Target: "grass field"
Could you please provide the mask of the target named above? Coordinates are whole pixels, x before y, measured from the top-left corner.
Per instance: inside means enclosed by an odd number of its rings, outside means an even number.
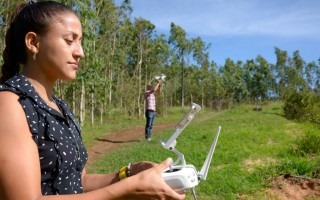
[[[253,111],[253,105],[245,105],[219,112],[202,110],[182,133],[177,141],[176,149],[183,153],[188,164],[193,164],[199,171],[204,161],[218,127],[222,127],[220,136],[206,181],[201,181],[196,189],[198,200],[229,199],[237,199],[240,195],[242,199],[268,199],[264,192],[268,185],[268,180],[279,175],[289,173],[295,175],[311,177],[312,172],[317,171],[320,162],[319,151],[319,128],[312,124],[303,124],[290,121],[282,117],[282,103],[271,103],[264,106],[261,112]],[[161,139],[167,140],[174,130],[166,130],[153,136],[152,142],[131,143],[106,154],[87,169],[93,173],[108,173],[133,161],[148,160],[156,162],[160,162],[168,157],[177,158],[175,154],[163,148],[160,143]],[[184,111],[179,108],[169,112],[168,117],[157,119],[157,123],[164,123],[168,121],[178,121],[183,115]],[[84,139],[87,145],[91,145],[92,139],[85,134],[88,128],[84,128]],[[95,134],[101,134],[104,128],[100,127]],[[125,125],[128,127],[136,122],[130,121]],[[113,129],[111,124],[104,129],[107,130]],[[192,199],[192,195],[188,193],[187,199]],[[144,121],[138,120],[138,124]]]

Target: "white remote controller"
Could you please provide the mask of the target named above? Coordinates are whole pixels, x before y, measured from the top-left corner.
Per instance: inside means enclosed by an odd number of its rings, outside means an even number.
[[[187,125],[191,122],[195,115],[197,113],[201,110],[200,106],[194,103],[192,103],[189,111],[185,115],[178,123],[175,127],[175,131],[171,137],[166,141],[161,141],[162,146],[167,149],[175,153],[179,158],[167,169],[161,174],[164,180],[172,189],[181,190],[186,190],[191,189],[195,200],[197,199],[195,193],[195,187],[199,184],[200,180],[206,180],[211,161],[220,133],[221,127],[219,126],[210,149],[208,153],[205,161],[199,173],[193,165],[187,164],[183,154],[176,149],[175,150],[176,143],[177,145],[176,139],[181,133]]]
[[[186,165],[184,166],[179,165],[173,166],[171,167],[164,171],[162,175],[165,182],[173,189],[185,190],[193,188],[199,184],[198,175],[197,171],[193,165]]]

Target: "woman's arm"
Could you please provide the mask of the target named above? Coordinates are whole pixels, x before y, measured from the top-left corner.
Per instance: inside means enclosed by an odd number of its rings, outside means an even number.
[[[109,174],[87,174],[87,173],[85,168],[82,173],[82,184],[85,192],[92,191],[109,185],[117,182],[120,181],[119,176],[119,170]],[[133,163],[130,164],[130,172],[131,176],[133,176],[143,171],[153,167],[157,165],[156,164],[151,162],[145,161],[141,162]]]
[[[158,82],[154,88],[153,87],[153,92],[157,92],[159,88],[160,86],[161,88],[161,82],[159,79]]]
[[[114,172],[109,174],[88,174],[86,173],[86,169],[84,169],[82,173],[82,185],[85,193],[86,192],[87,192],[102,188],[103,187],[110,185],[119,181],[118,172]]]
[[[0,155],[0,199],[10,200],[11,199],[37,199],[41,196],[40,167],[38,151],[37,147],[31,136],[24,111],[18,100],[19,97],[15,94],[11,92],[0,92],[0,144],[1,148]]]

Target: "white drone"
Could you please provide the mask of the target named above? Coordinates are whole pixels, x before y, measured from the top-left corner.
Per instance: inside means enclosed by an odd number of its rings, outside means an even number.
[[[161,74],[154,76],[154,78],[155,80],[165,82],[166,75],[162,74]]]
[[[163,147],[173,152],[178,155],[178,158],[168,169],[164,171],[162,175],[165,181],[171,188],[181,190],[186,190],[191,189],[193,194],[194,199],[196,200],[195,187],[199,184],[200,180],[206,180],[207,175],[215,148],[217,143],[221,128],[221,126],[219,126],[212,144],[205,161],[202,167],[200,172],[196,170],[196,169],[193,165],[187,164],[183,154],[175,149],[176,142],[176,138],[180,135],[183,130],[191,121],[194,117],[196,113],[198,113],[202,108],[198,105],[192,102],[191,108],[177,124],[175,127],[175,131],[168,141],[160,140]],[[178,165],[180,161],[182,164]]]

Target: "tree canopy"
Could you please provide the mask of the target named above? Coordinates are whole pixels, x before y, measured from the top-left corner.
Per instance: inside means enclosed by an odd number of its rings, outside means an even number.
[[[60,1],[68,4],[79,14],[83,27],[83,46],[86,56],[82,59],[76,80],[70,83],[59,81],[56,88],[56,94],[66,100],[83,124],[87,113],[93,124],[98,115],[102,121],[104,115],[119,112],[131,115],[141,116],[144,111],[144,104],[143,93],[148,82],[152,82],[155,75],[162,73],[167,76],[162,93],[159,97],[159,113],[165,115],[165,108],[169,106],[184,106],[196,101],[204,107],[216,109],[229,108],[233,103],[244,102],[256,103],[272,100],[284,100],[292,98],[292,94],[302,92],[318,96],[320,91],[320,61],[314,61],[307,64],[300,55],[298,50],[293,53],[292,57],[284,50],[275,47],[276,63],[272,65],[260,55],[250,60],[242,61],[226,58],[224,65],[218,66],[213,60],[209,60],[209,51],[211,44],[206,43],[201,37],[191,38],[183,28],[173,22],[170,25],[170,35],[158,34],[155,25],[147,19],[131,17],[132,9],[130,0],[124,0],[120,6],[116,6],[112,0],[73,0],[71,1]],[[0,50],[4,48],[4,36],[8,23],[9,12],[18,4],[25,0],[0,0],[1,5],[0,12]]]

